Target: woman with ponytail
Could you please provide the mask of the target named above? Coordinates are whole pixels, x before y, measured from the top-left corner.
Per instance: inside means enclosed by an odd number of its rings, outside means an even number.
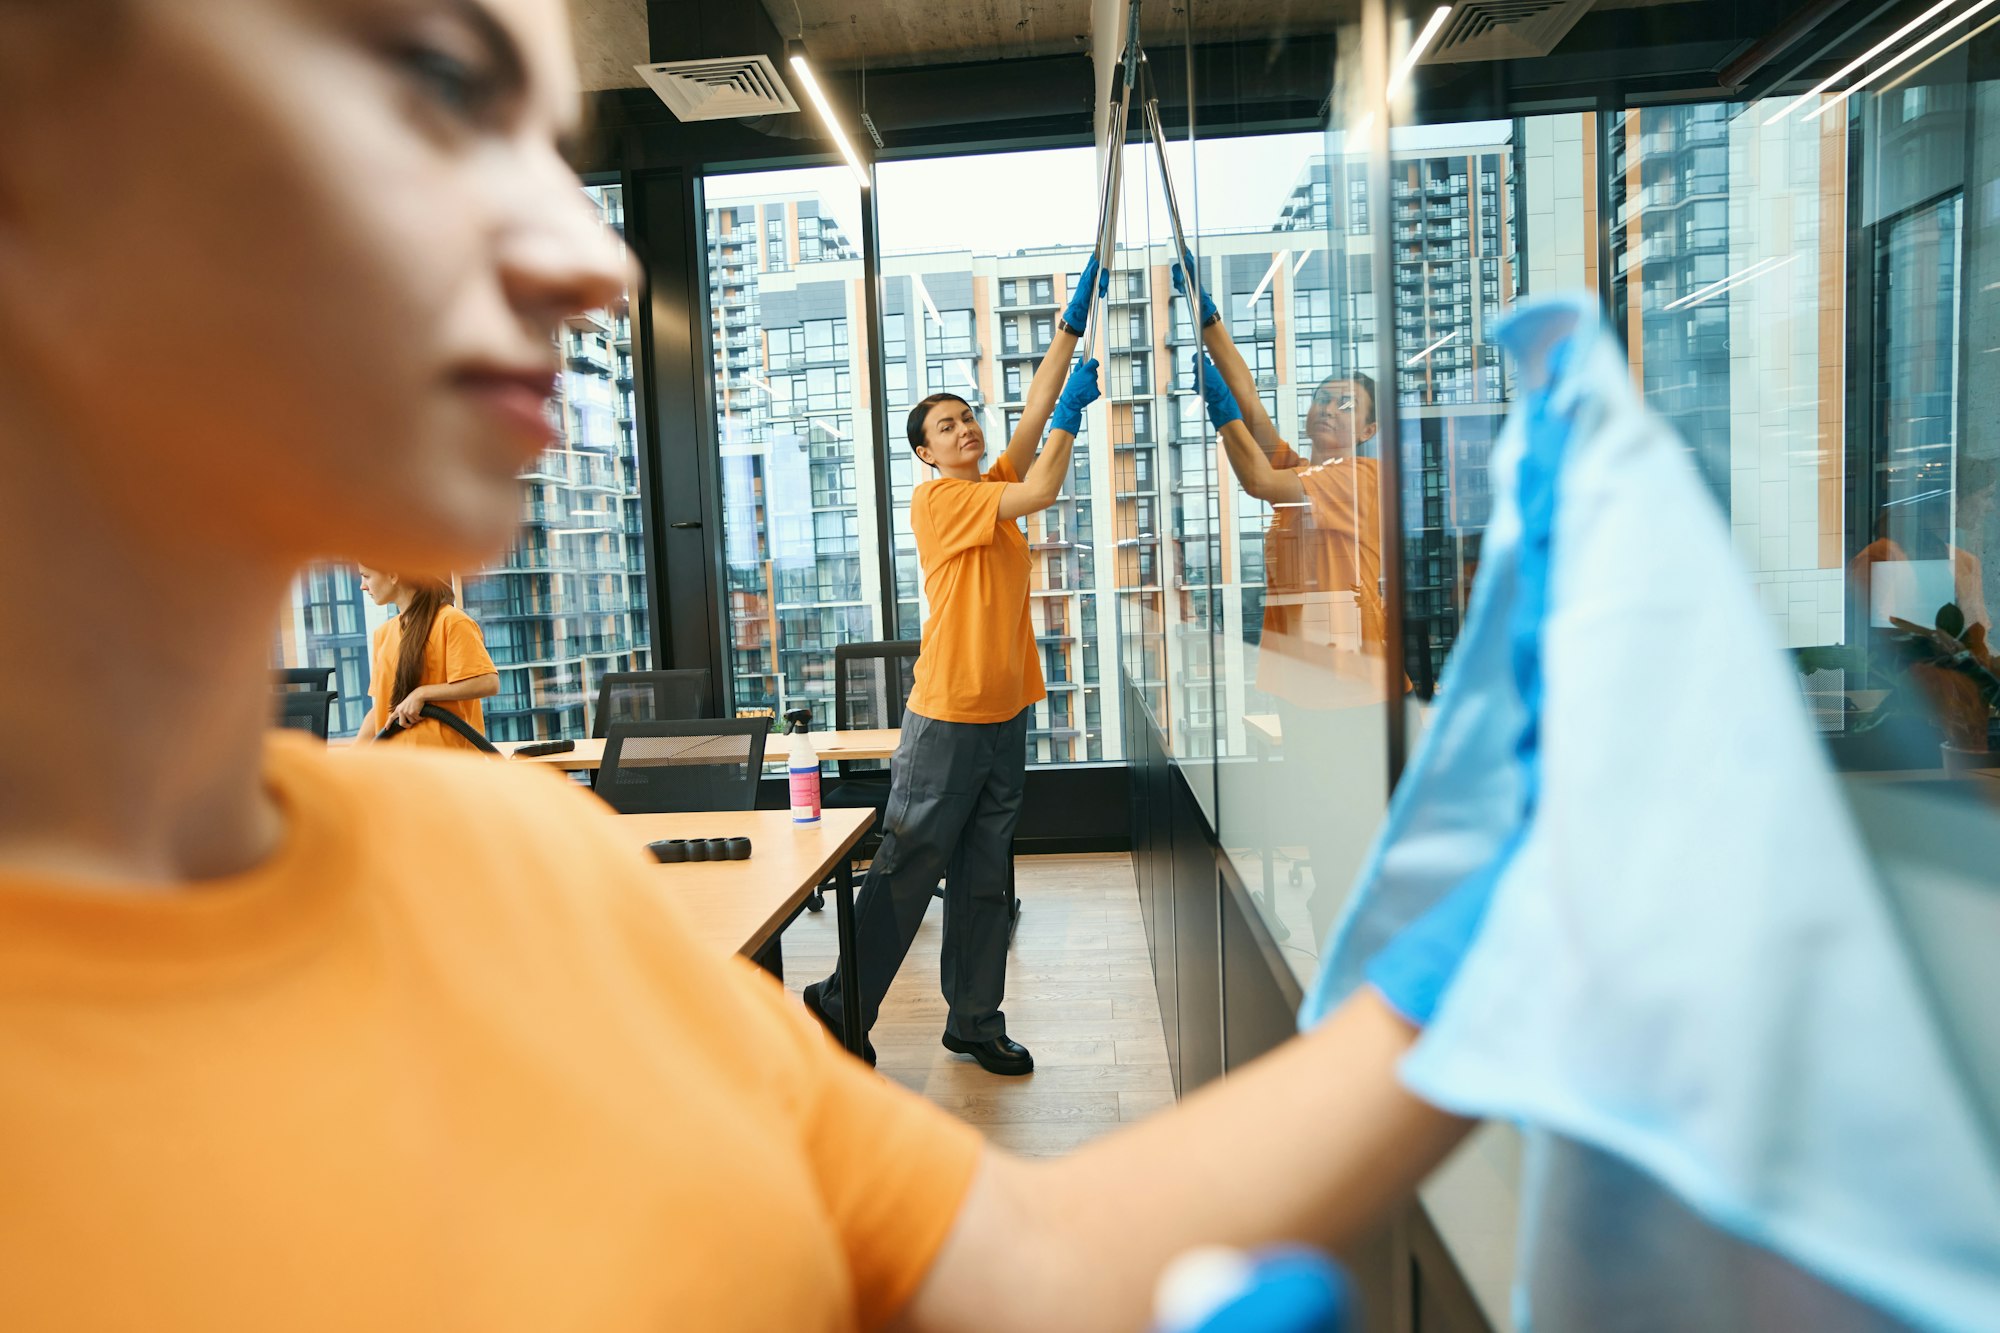
[[[362,565],[362,588],[377,605],[395,604],[398,613],[377,631],[373,643],[370,695],[374,704],[359,733],[369,741],[393,721],[405,729],[399,740],[409,744],[472,749],[471,743],[452,729],[420,714],[426,705],[437,705],[483,733],[483,717],[479,700],[499,693],[499,678],[476,621],[455,606],[450,582],[432,576],[389,573]]]

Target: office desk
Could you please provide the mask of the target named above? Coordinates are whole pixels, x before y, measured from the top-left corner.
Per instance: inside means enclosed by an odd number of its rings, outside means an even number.
[[[899,728],[811,732],[815,749],[822,761],[853,760],[885,760],[892,756],[900,739]],[[570,772],[593,772],[601,766],[605,745],[604,738],[578,739],[573,750],[559,754],[528,757],[521,761],[548,765]],[[784,737],[774,734],[767,743],[767,762],[782,762],[785,752]],[[510,759],[522,743],[500,743],[497,748]]]
[[[859,1055],[863,1040],[853,927],[853,889],[850,854],[875,820],[873,809],[827,809],[817,826],[794,826],[788,811],[741,811],[619,815],[620,823],[640,845],[663,839],[747,837],[753,842],[749,860],[730,862],[688,862],[659,865],[657,874],[692,922],[699,941],[721,953],[758,954],[773,940],[815,890],[830,877],[835,880],[844,1030],[849,1050]]]

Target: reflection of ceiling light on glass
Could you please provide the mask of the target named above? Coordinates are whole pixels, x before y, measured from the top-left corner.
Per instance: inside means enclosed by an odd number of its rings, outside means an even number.
[[[1387,83],[1385,93],[1387,99],[1393,100],[1410,76],[1417,62],[1436,36],[1450,12],[1450,5],[1445,5],[1436,9]]]
[[[955,364],[965,384],[975,390],[979,387],[970,362],[966,360],[959,360]]]
[[[1446,334],[1408,359],[1405,363],[1406,367],[1413,367],[1444,345],[1458,336],[1459,331],[1455,330]]]
[[[803,51],[792,54],[790,64],[802,82],[823,123],[844,157],[862,189],[869,188],[869,177],[848,137],[838,121],[807,60]]]
[[[753,375],[744,375],[743,381],[761,390],[768,396],[774,399],[778,396],[770,384],[760,377]]]
[[[1265,291],[1281,267],[1289,260],[1291,251],[1285,250],[1279,252],[1274,258],[1270,266],[1251,294],[1246,297],[1244,301],[1246,309],[1254,307]]]
[[[1862,76],[1846,89],[1823,103],[1805,117],[1808,121],[1823,115],[1876,79],[1909,59],[1931,43],[1943,37],[1981,11],[1991,6],[1997,0],[1981,0]]]
[[[1941,48],[1882,87],[1881,92],[1886,93],[1906,84],[1940,59],[2000,24],[2000,17],[1995,17],[1959,37],[1954,41]]]
[[[1770,125],[1787,116],[1840,80],[1845,78],[1880,53],[1953,4],[1957,0],[1939,0],[1938,4],[1927,10],[1844,67],[1786,105],[1765,120],[1764,125]]]
[[[944,324],[938,309],[920,276],[913,276],[912,281],[924,307],[928,315],[939,328],[943,328]]]
[[[809,418],[810,425],[817,426],[835,438],[842,439],[850,438],[849,432],[840,428],[837,424],[818,418]]]
[[[1697,305],[1742,283],[1765,276],[1795,261],[1799,256],[1795,254],[1786,258],[1770,257],[1757,263],[1697,290],[1663,307],[1665,311]]]
[[[1290,271],[1294,279],[1318,247],[1313,246],[1307,248],[1299,254],[1297,262]]]

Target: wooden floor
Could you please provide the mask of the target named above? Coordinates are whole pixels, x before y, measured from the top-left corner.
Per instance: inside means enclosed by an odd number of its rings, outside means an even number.
[[[981,1128],[992,1142],[1021,1153],[1054,1156],[1173,1103],[1164,1039],[1129,856],[1019,857],[1016,886],[1023,905],[1010,958],[1005,1005],[1009,1035],[1032,1051],[1036,1072],[1021,1078],[997,1077],[939,1045],[947,1010],[938,986],[942,904],[933,905],[872,1031],[881,1072]],[[830,901],[824,913],[800,917],[784,935],[785,977],[792,992],[831,971],[835,956],[835,915]]]

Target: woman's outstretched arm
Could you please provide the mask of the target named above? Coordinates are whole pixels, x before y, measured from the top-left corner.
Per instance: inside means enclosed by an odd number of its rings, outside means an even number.
[[[1428,1105],[1402,1087],[1395,1066],[1419,1034],[1374,988],[1362,988],[1321,1026],[1194,1095],[1183,1104],[1057,1161],[1032,1162],[989,1149],[951,1236],[899,1326],[934,1333],[1070,1328],[1139,1330],[1146,1327],[1155,1280],[1170,1260],[1193,1246],[1210,1243],[1255,1246],[1289,1240],[1342,1248],[1360,1237],[1455,1147],[1472,1124]]]
[[[1257,392],[1252,374],[1228,332],[1227,321],[1223,320],[1207,291],[1191,283],[1186,275],[1193,273],[1193,263],[1190,255],[1173,272],[1174,287],[1185,296],[1192,285],[1199,292],[1194,316],[1199,324],[1203,345],[1239,405],[1243,422],[1258,447],[1266,456],[1275,456],[1280,448],[1287,447]]]
[[[1003,454],[1017,477],[1025,479],[1063,388],[1078,343],[1087,325],[1093,292],[1100,293],[1108,289],[1108,274],[1101,274],[1094,254],[1085,266],[1025,396],[1021,417]]]

